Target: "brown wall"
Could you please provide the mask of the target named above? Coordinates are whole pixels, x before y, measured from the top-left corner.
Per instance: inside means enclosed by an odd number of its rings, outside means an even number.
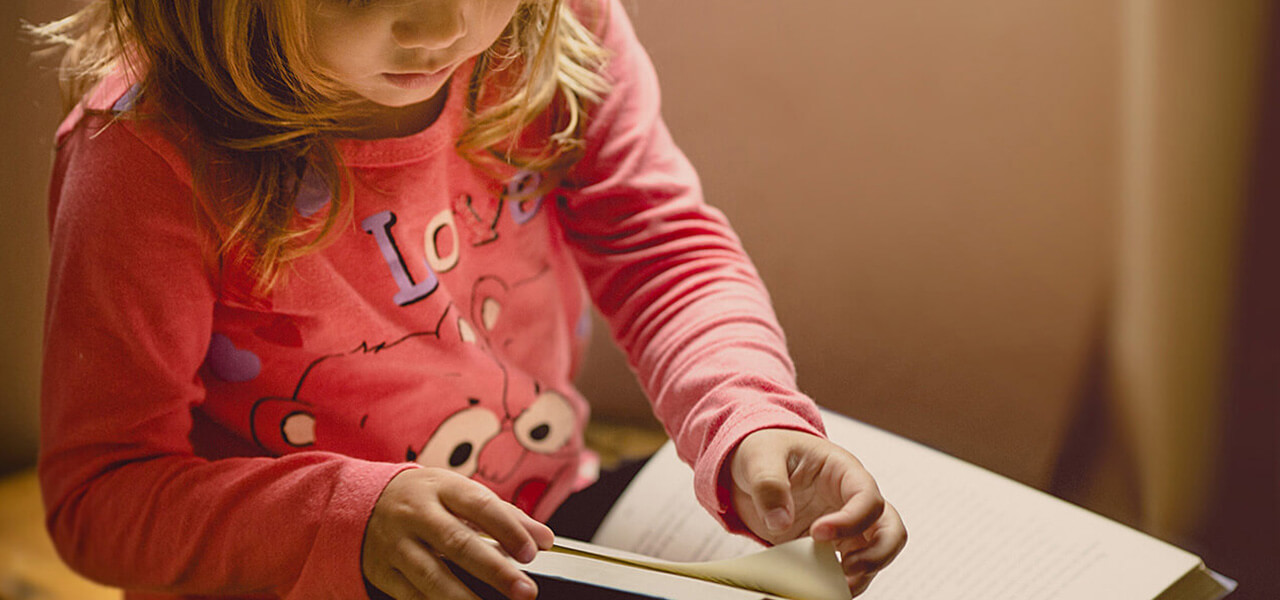
[[[34,48],[19,38],[19,17],[38,22],[52,18],[72,4],[66,1],[8,0],[0,4],[0,79],[4,92],[0,99],[0,130],[5,138],[0,148],[0,232],[0,358],[0,473],[33,461],[35,452],[43,306],[47,261],[45,206],[51,138],[59,116],[55,77],[47,69],[35,66],[29,56]]]
[[[664,84],[666,120],[703,176],[708,199],[728,212],[769,285],[792,346],[803,388],[820,402],[1033,484],[1047,486],[1058,450],[1103,323],[1112,255],[1118,153],[1117,122],[1119,23],[1111,0],[1041,3],[1012,0],[885,2],[780,3],[757,0],[713,1],[638,0],[629,4]]]

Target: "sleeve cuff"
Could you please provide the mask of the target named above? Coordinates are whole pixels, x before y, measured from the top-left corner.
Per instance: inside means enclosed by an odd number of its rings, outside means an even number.
[[[362,552],[364,533],[373,508],[386,485],[398,474],[417,467],[410,463],[376,463],[354,461],[339,478],[311,553],[297,581],[286,598],[301,600],[326,597],[360,599],[368,597],[364,581],[362,566]]]

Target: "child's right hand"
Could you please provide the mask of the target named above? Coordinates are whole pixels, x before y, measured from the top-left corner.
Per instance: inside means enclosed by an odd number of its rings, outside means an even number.
[[[512,563],[498,548],[481,536],[480,531],[496,540],[506,553],[524,563],[531,561],[539,549],[549,549],[555,540],[552,531],[482,485],[450,471],[436,468],[405,470],[390,481],[376,503],[365,532],[362,554],[363,573],[368,582],[397,600],[407,600],[428,597],[434,599],[476,599],[475,595],[453,576],[443,561],[448,559],[513,600],[535,600],[538,591],[532,580]]]

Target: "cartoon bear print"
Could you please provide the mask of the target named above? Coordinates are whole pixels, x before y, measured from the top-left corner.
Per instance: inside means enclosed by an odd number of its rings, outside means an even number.
[[[278,454],[309,450],[328,450],[370,460],[416,462],[425,466],[449,469],[480,482],[531,514],[541,505],[552,483],[573,474],[582,445],[580,436],[586,414],[557,390],[545,389],[525,372],[505,366],[486,348],[467,319],[449,309],[435,331],[416,334],[375,346],[364,344],[352,352],[327,356],[314,361],[303,373],[292,397],[264,397],[255,403],[251,417],[254,439],[261,447]],[[327,401],[310,390],[325,390],[333,398],[367,397],[377,399],[359,407],[356,415],[349,404]],[[466,373],[450,368],[465,365]]]

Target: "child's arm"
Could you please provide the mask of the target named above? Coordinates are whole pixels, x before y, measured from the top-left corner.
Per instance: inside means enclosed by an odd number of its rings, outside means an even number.
[[[636,39],[621,3],[612,0],[602,41],[613,54],[607,71],[614,89],[591,114],[586,133],[586,153],[565,182],[572,190],[557,208],[560,223],[593,298],[628,357],[658,416],[672,435],[681,458],[694,465],[696,490],[703,505],[721,515],[732,508],[716,487],[721,465],[740,440],[757,429],[780,427],[822,435],[821,418],[811,399],[797,391],[794,370],[766,290],[724,215],[704,202],[696,173],[671,138],[661,118],[657,78],[646,53]]]
[[[743,455],[770,456],[771,474],[790,457],[803,456],[829,466],[823,477],[797,483],[795,494],[822,493],[824,502],[802,502],[805,511],[793,514],[786,529],[806,530],[821,514],[834,513],[815,522],[813,532],[853,550],[851,539],[874,529],[872,546],[852,554],[845,566],[852,589],[861,586],[900,549],[906,537],[895,511],[882,501],[873,481],[852,456],[822,438],[821,419],[812,401],[798,390],[783,335],[761,281],[724,216],[704,203],[696,175],[660,120],[657,79],[619,4],[614,1],[604,42],[615,54],[609,69],[615,89],[591,117],[586,154],[569,182],[578,188],[562,205],[562,222],[593,297],[623,348],[683,459],[693,464],[698,500],[734,530],[748,529],[766,539],[782,539],[765,527],[754,503],[734,499],[735,485],[719,486],[733,449],[742,447]],[[772,507],[783,496],[764,486],[765,505]],[[830,488],[830,481],[848,482],[850,487]],[[790,197],[769,200],[794,203]]]
[[[194,454],[192,408],[204,400],[199,372],[210,341],[215,292],[204,262],[204,243],[194,228],[190,186],[168,160],[132,132],[135,125],[123,121],[99,131],[103,118],[62,135],[52,192],[53,226],[44,362],[40,475],[49,531],[61,555],[75,569],[96,580],[123,587],[165,592],[219,595],[272,594],[288,598],[363,597],[365,591],[359,558],[365,526],[381,490],[408,465],[374,463],[327,453],[306,452],[280,457],[205,459]]]

